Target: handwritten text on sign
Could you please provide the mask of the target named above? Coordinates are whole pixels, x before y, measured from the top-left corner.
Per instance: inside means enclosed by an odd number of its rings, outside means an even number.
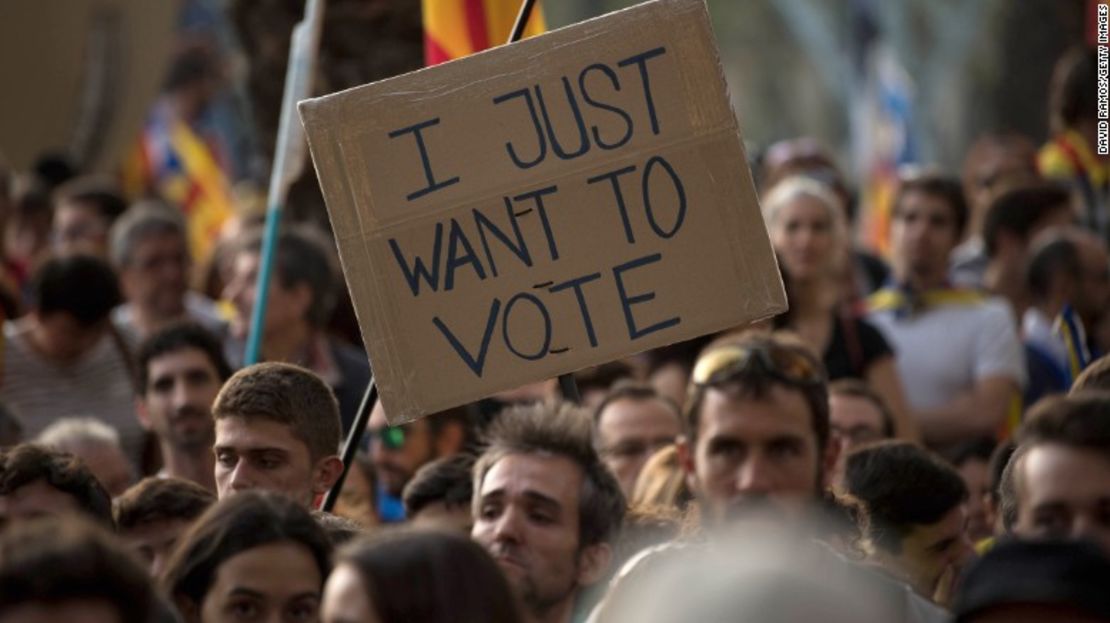
[[[387,411],[394,420],[404,420],[533,381],[769,315],[783,308],[783,297],[720,74],[703,4],[696,0],[662,0],[464,60],[302,104],[302,112],[350,286]]]

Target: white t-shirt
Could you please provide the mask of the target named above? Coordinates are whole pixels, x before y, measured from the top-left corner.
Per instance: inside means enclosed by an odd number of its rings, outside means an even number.
[[[971,390],[978,381],[986,377],[1005,376],[1024,386],[1026,379],[1024,353],[1018,336],[1016,320],[1011,308],[1005,300],[997,298],[985,298],[979,301],[939,305],[915,314],[901,317],[893,310],[886,309],[870,313],[869,320],[881,330],[895,351],[898,370],[909,405],[916,410],[938,408],[948,403],[961,393]]]

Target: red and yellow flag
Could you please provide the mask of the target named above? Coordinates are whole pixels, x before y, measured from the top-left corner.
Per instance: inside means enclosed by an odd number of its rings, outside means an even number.
[[[422,0],[426,66],[434,65],[506,43],[523,0]],[[538,1],[529,18],[523,36],[528,37],[545,32],[545,22],[540,4]]]

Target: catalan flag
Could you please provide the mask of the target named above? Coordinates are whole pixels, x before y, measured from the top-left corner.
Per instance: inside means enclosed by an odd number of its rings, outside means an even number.
[[[173,114],[164,103],[155,108],[134,148],[123,164],[121,173],[123,190],[132,198],[154,193],[179,207],[185,216],[190,250],[193,258],[201,263],[207,261],[224,223],[233,213],[233,203],[230,185],[216,149],[184,121]]]
[[[422,0],[426,66],[434,65],[506,43],[523,0]],[[528,37],[545,32],[545,24],[541,8],[538,1],[529,18],[523,36]]]

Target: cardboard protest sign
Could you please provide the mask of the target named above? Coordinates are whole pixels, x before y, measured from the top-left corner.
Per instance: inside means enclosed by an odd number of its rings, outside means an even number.
[[[299,104],[300,111],[383,404],[394,424],[531,382],[769,316],[785,310],[785,296],[755,196],[736,121],[730,107],[706,9],[702,0],[659,0],[453,62]]]

